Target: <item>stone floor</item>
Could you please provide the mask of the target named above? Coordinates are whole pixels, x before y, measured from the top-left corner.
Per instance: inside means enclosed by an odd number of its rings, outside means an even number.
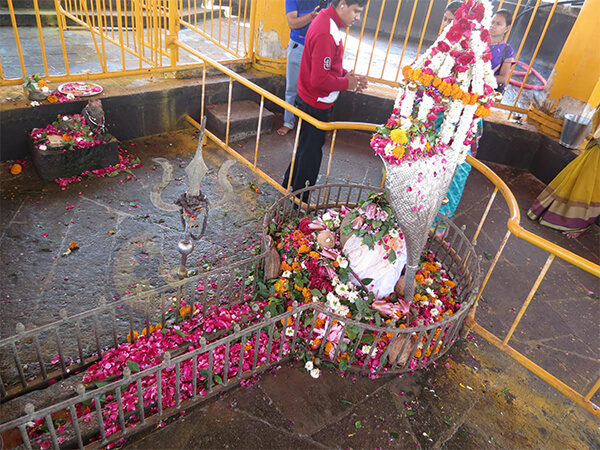
[[[457,448],[600,448],[600,421],[478,336],[474,336],[456,345],[434,368],[398,378],[371,379],[326,372],[317,381],[297,368],[287,366],[266,375],[249,388],[238,388],[185,412],[180,419],[128,445],[138,448]],[[30,328],[58,319],[61,308],[72,314],[96,306],[99,296],[114,297],[142,279],[160,285],[159,265],[175,265],[179,260],[176,244],[182,233],[178,215],[157,210],[150,201],[150,189],[160,181],[163,171],[151,158],[166,157],[175,167],[175,179],[162,194],[165,200],[175,199],[186,187],[184,169],[197,147],[197,131],[189,129],[123,143],[124,147],[141,158],[143,164],[128,181],[125,173],[111,178],[92,178],[70,185],[63,191],[57,184],[40,182],[30,164],[19,176],[11,175],[5,162],[1,166],[0,274],[1,292],[0,338],[13,334],[17,321]],[[575,389],[586,392],[600,375],[600,350],[597,337],[599,279],[564,263],[555,260],[510,344]],[[236,164],[228,175],[237,196],[225,209],[211,212],[207,232],[189,262],[201,269],[249,255],[260,231],[259,222],[266,208],[280,195],[241,164]],[[547,253],[512,236],[481,299],[475,320],[501,338],[506,333],[546,259]],[[368,147],[368,135],[344,131],[338,135],[331,181],[381,182],[381,166]],[[493,188],[484,176],[473,170],[454,220],[472,234]],[[598,264],[600,231],[596,225],[576,241],[522,218],[523,227]],[[507,207],[501,198],[495,202],[476,246],[486,270],[506,231]],[[278,180],[289,160],[293,141],[292,133],[283,138],[274,133],[261,136],[260,167]],[[544,186],[529,173],[504,166],[491,165],[495,172],[508,184],[519,202],[521,216]],[[216,171],[229,156],[214,146],[207,146],[204,155],[210,170],[202,186],[213,202],[222,195],[216,184]],[[242,153],[253,151],[252,138],[232,145]],[[71,241],[76,241],[80,249],[67,256],[62,256]],[[249,188],[252,181],[263,191],[259,195]],[[282,121],[277,115],[274,130]],[[600,405],[599,394],[592,399]]]

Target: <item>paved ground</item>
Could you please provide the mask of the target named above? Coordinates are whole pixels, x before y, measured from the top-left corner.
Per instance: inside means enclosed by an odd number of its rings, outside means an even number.
[[[372,380],[361,377],[344,377],[326,372],[318,381],[294,367],[285,367],[265,375],[249,389],[239,388],[203,404],[166,427],[130,445],[139,448],[467,448],[600,448],[600,421],[477,336],[460,343],[436,367],[410,376]],[[53,183],[41,183],[29,165],[18,177],[9,174],[6,162],[0,166],[1,198],[0,244],[1,248],[1,337],[12,334],[17,320],[30,329],[56,319],[62,307],[73,313],[95,306],[100,295],[111,298],[142,278],[160,285],[159,266],[177,264],[179,256],[175,247],[181,231],[178,216],[156,210],[149,200],[150,191],[163,175],[151,159],[157,156],[166,157],[175,166],[175,180],[163,193],[164,200],[175,199],[185,188],[184,169],[197,146],[197,133],[191,129],[128,142],[123,145],[142,159],[143,166],[133,171],[135,178],[124,182],[125,174],[105,179],[92,178],[69,186],[65,191]],[[577,269],[556,261],[514,336],[513,346],[582,393],[589,389],[600,373],[598,334],[598,280]],[[238,163],[229,174],[237,196],[226,210],[212,212],[207,233],[190,261],[200,269],[248,255],[259,232],[258,220],[279,194]],[[480,303],[476,319],[485,327],[503,337],[548,255],[512,237]],[[367,147],[367,135],[347,132],[338,136],[332,179],[380,183],[382,166]],[[457,223],[467,225],[467,234],[472,233],[493,187],[476,171],[469,177],[466,192],[455,218]],[[506,229],[507,208],[500,198],[494,205],[477,247],[485,270]],[[277,179],[291,155],[292,136],[281,138],[274,133],[261,137],[261,167]],[[528,173],[496,165],[492,168],[511,186],[523,213],[544,186]],[[575,241],[523,219],[525,227],[598,263],[598,226]],[[202,186],[214,202],[221,196],[216,184],[216,169],[228,158],[224,152],[212,146],[206,147],[206,159],[211,171]],[[254,148],[252,139],[234,144],[242,153]],[[81,248],[69,256],[60,256],[74,240]],[[264,191],[259,196],[248,187],[251,180]],[[118,260],[136,261],[125,270]]]

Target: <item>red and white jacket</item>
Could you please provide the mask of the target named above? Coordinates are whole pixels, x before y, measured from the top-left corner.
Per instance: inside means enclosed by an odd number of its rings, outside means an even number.
[[[311,24],[306,35],[298,81],[297,92],[301,99],[309,105],[319,109],[328,109],[332,107],[340,92],[348,88],[349,80],[343,76],[348,72],[342,66],[344,49],[343,44],[343,34],[341,30],[346,27],[332,6],[321,11]]]

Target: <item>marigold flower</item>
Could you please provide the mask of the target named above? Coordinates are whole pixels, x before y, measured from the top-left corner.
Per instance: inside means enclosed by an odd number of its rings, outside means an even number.
[[[400,159],[405,155],[405,151],[404,147],[397,146],[392,152],[393,155],[399,159]]]
[[[321,256],[318,252],[314,251],[311,251],[309,254],[310,257],[317,260],[321,258],[319,257]]]
[[[62,137],[62,139],[66,141],[70,141],[73,140],[73,136],[72,136],[68,134],[63,134]]]
[[[275,284],[274,286],[276,291],[279,294],[283,294],[286,290],[287,292],[287,280],[283,279],[279,279]]]
[[[435,77],[433,80],[432,84],[434,87],[438,87],[442,81],[442,79],[438,77]]]
[[[424,283],[424,278],[422,274],[417,274],[415,277],[416,282],[419,284],[423,285]]]
[[[74,241],[70,241],[72,242],[70,243],[68,248],[72,250],[76,249],[78,248],[78,244]]]
[[[49,87],[48,83],[44,80],[41,80],[37,82],[38,86],[39,87]]]
[[[302,271],[302,267],[299,262],[294,261],[291,267],[294,272],[298,272]]]
[[[21,173],[22,171],[22,167],[20,164],[16,163],[17,164],[12,165],[10,169],[11,174],[16,175]]]
[[[303,244],[299,247],[298,252],[299,254],[306,253],[307,253],[311,250],[310,249],[307,245]]]
[[[134,342],[138,339],[139,333],[135,331],[133,333],[133,338],[132,340],[131,331],[127,336],[127,342],[132,343],[130,342]]]
[[[390,132],[390,137],[392,140],[394,142],[401,145],[407,143],[408,139],[406,131],[402,129],[395,129]]]
[[[281,270],[284,271],[292,271],[292,266],[289,265],[286,261],[282,261],[281,264]]]
[[[455,283],[453,281],[449,280],[445,280],[444,283],[445,284],[450,288],[451,288],[455,287]]]
[[[327,342],[325,346],[325,351],[326,353],[330,353],[331,352],[333,348],[333,344],[331,342]]]
[[[49,95],[47,98],[48,102],[53,103],[57,103],[59,101],[57,97],[54,95]]]

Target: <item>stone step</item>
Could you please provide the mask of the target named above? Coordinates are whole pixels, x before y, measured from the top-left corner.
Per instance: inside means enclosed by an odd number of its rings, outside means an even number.
[[[234,142],[242,140],[246,138],[256,136],[258,127],[260,108],[258,104],[249,100],[244,100],[231,103],[230,123],[229,134],[229,142]],[[206,111],[207,123],[206,128],[225,142],[227,128],[228,103],[217,104],[207,107]],[[273,125],[274,114],[265,108],[263,108],[260,134],[270,133],[272,129]]]

